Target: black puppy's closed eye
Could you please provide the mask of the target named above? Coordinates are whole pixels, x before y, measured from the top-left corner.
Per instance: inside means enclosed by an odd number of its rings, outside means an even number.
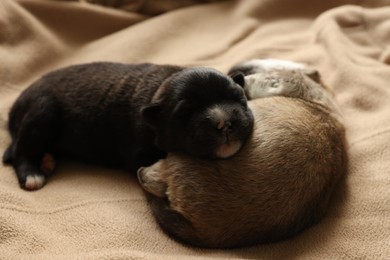
[[[228,75],[232,78],[234,82],[242,87],[244,87],[245,83],[245,81],[244,76],[245,76],[242,72],[238,71],[234,72],[234,73],[230,75]]]
[[[180,100],[175,107],[173,111],[173,115],[176,117],[180,117],[181,118],[190,116],[191,111],[192,113],[191,105],[188,101],[184,100]]]

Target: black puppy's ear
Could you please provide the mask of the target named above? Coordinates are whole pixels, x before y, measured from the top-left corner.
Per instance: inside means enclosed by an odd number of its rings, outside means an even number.
[[[242,72],[238,71],[236,71],[229,75],[233,80],[234,82],[242,87],[244,87],[245,83],[245,77],[244,79],[245,75]]]
[[[161,111],[162,109],[160,104],[158,103],[153,103],[155,104],[148,105],[141,108],[141,115],[143,119],[144,119],[146,123],[152,126],[157,126],[161,119]]]

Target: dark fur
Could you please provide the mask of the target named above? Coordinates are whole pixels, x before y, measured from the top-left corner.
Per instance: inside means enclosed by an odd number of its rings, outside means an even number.
[[[139,169],[138,174],[139,181],[148,194],[149,201],[156,220],[163,230],[179,241],[195,246],[211,248],[227,248],[249,246],[261,243],[268,243],[290,238],[321,220],[326,213],[332,193],[336,184],[345,173],[348,160],[346,150],[345,131],[339,116],[322,92],[326,92],[325,88],[313,80],[302,80],[303,75],[298,72],[278,71],[284,83],[303,91],[300,97],[288,97],[282,95],[256,99],[249,102],[255,118],[254,131],[240,152],[228,159],[210,162],[178,153],[170,153],[167,158],[161,160],[149,167]],[[319,95],[306,95],[308,91]]]
[[[180,151],[204,158],[216,158],[215,151],[228,135],[230,139],[244,141],[251,131],[253,123],[251,111],[247,107],[246,99],[242,88],[230,78],[211,68],[185,68],[176,66],[145,64],[127,64],[100,62],[67,67],[47,74],[27,88],[14,103],[9,115],[9,130],[13,141],[2,157],[5,164],[12,164],[16,171],[21,186],[25,187],[26,177],[30,175],[42,175],[41,166],[43,154],[53,154],[55,158],[59,156],[69,156],[83,161],[121,168],[134,172],[141,166],[147,166],[166,156],[166,152]],[[218,103],[226,109],[234,128],[223,133],[214,126],[220,122],[205,121],[207,108]]]

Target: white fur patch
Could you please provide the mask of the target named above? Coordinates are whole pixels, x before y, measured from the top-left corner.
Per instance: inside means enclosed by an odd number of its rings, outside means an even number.
[[[245,77],[245,83],[244,90],[247,96],[250,100],[253,99],[284,94],[286,94],[290,91],[287,89],[285,89],[285,86],[275,78],[268,78],[264,76],[264,73],[255,73]]]
[[[45,176],[36,174],[32,175],[27,176],[25,186],[26,189],[31,190],[35,190],[39,189],[44,186],[45,180]]]
[[[232,156],[238,152],[242,145],[243,144],[239,141],[234,141],[228,143],[222,144],[219,146],[216,152],[216,156],[219,158],[228,158],[228,157]]]
[[[254,59],[246,62],[243,65],[263,68],[264,70],[283,69],[292,69],[290,70],[299,69],[303,69],[307,67],[307,65],[303,63],[298,63],[286,60],[272,59]]]
[[[211,108],[210,107],[209,113],[213,118],[216,122],[219,122],[217,126],[218,129],[220,129],[222,128],[225,121],[229,119],[229,117],[224,110],[217,105]]]
[[[220,107],[217,105],[209,109],[208,113],[217,124],[217,129],[221,129],[225,126],[225,122],[229,120],[230,119],[228,114]]]
[[[295,89],[288,88],[280,81],[276,78],[265,75],[264,71],[268,72],[277,69],[281,69],[293,71],[294,70],[299,70],[306,69],[307,65],[302,63],[298,63],[286,60],[272,59],[254,59],[245,63],[244,62],[245,66],[249,66],[254,67],[260,69],[258,73],[253,74],[245,76],[245,84],[244,89],[246,96],[250,99],[262,98],[263,97],[281,95],[288,95]]]

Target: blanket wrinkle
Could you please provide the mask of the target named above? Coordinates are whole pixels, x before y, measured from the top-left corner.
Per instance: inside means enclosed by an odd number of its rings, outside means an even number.
[[[44,0],[0,0],[0,153],[4,152],[10,141],[7,129],[7,115],[12,104],[22,90],[44,73],[67,65],[97,61],[110,61],[130,63],[141,62],[213,67],[225,72],[235,63],[254,58],[277,58],[306,63],[319,71],[325,84],[333,91],[345,121],[349,146],[350,165],[345,180],[336,188],[327,217],[317,225],[286,241],[233,250],[207,250],[189,247],[174,241],[161,231],[155,222],[136,177],[126,172],[73,162],[62,162],[47,185],[39,191],[29,192],[20,189],[12,167],[0,165],[0,259],[284,259],[367,259],[390,259],[390,159],[390,88],[388,83],[390,79],[390,0],[333,0],[329,1],[253,0],[209,0],[158,1],[142,0],[82,0],[66,1]]]
[[[75,46],[101,38],[107,35],[144,21],[147,17],[143,15],[135,13],[124,13],[114,9],[112,10],[94,5],[90,6],[86,6],[71,2],[56,2],[49,1],[44,5],[42,5],[40,0],[19,0],[20,4],[25,8],[35,13],[35,17],[45,25],[48,29],[54,33],[56,33],[59,38],[68,45]],[[81,23],[85,29],[84,31],[75,30]],[[107,19],[112,22],[107,23]]]
[[[78,0],[78,1],[110,7],[115,8],[122,10],[150,15],[152,16],[161,14],[170,11],[195,5],[216,2],[223,1],[227,0],[161,0],[157,1],[153,0]]]
[[[379,137],[382,137],[382,135],[386,135],[390,133],[390,128],[386,128],[388,129],[383,129],[379,131],[371,133],[367,136],[361,137],[361,139],[355,140],[354,141],[354,142],[349,145],[351,147],[357,145],[362,142],[369,141],[371,141],[371,139]]]
[[[32,16],[15,3],[1,2],[2,8],[0,8],[2,14],[0,20],[2,25],[0,28],[0,39],[3,39],[0,54],[2,58],[2,64],[0,64],[0,74],[5,82],[17,81],[23,78],[26,69],[30,72],[38,71],[41,67],[40,62],[45,61],[48,65],[63,55],[63,53],[67,53],[67,49],[63,43],[57,39],[41,24]],[[40,46],[45,45],[46,42],[51,42],[51,45],[41,50]],[[13,57],[18,53],[25,53],[19,57],[17,62]],[[31,51],[25,52],[26,46]]]
[[[20,207],[16,207],[13,205],[4,203],[4,205],[0,206],[1,210],[2,209],[13,211],[16,211],[24,213],[38,214],[45,215],[55,214],[62,213],[66,211],[77,209],[81,207],[84,207],[97,204],[101,204],[101,205],[110,203],[117,204],[127,203],[130,204],[138,202],[136,201],[138,200],[124,198],[122,199],[108,199],[90,200],[59,207],[55,208],[45,209],[35,209]]]

